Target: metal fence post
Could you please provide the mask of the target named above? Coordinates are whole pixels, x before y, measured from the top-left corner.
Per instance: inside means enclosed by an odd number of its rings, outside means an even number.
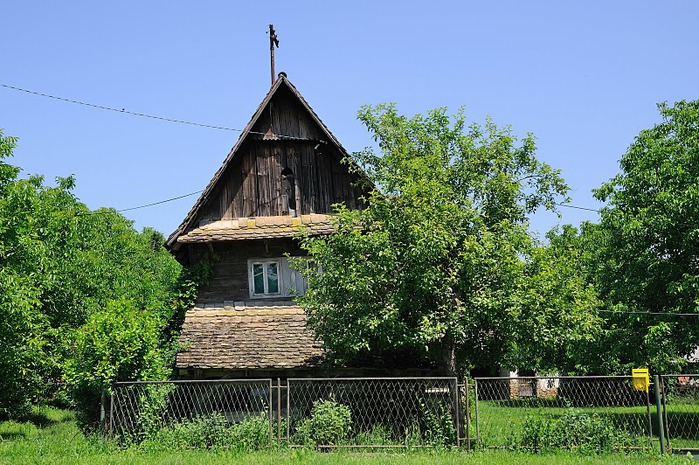
[[[277,437],[278,443],[281,443],[281,404],[282,400],[281,395],[281,381],[279,377],[277,379]]]
[[[479,413],[478,390],[478,380],[474,378],[474,398],[475,408],[476,424],[475,422],[476,430],[476,443],[480,448],[480,428]]]
[[[469,389],[469,382],[468,377],[465,377],[464,382],[464,387],[465,411],[464,416],[466,439],[467,445],[467,449],[470,450],[471,443],[470,439],[470,412]]]
[[[106,399],[106,391],[104,387],[103,387],[101,391],[100,410],[100,431],[101,431],[103,435],[105,431],[105,425],[106,409],[105,411],[106,405],[105,407]]]
[[[292,419],[290,402],[291,396],[291,384],[289,379],[287,378],[286,382],[287,390],[286,395],[287,393],[287,428],[286,435],[287,443],[291,444],[290,431],[291,423]]]
[[[110,403],[109,424],[109,433],[112,434],[114,430],[113,431],[114,413],[114,401],[115,389],[116,389],[114,385],[113,385],[111,386],[110,387]]]
[[[663,413],[661,405],[661,391],[660,380],[658,375],[654,375],[655,393],[657,420],[658,433],[660,444],[660,451],[662,456],[666,453],[664,428],[663,419]]]
[[[273,404],[273,391],[272,380],[270,377],[268,387],[268,410],[269,432],[269,445],[271,448],[273,441]]]
[[[460,410],[459,389],[458,378],[454,378],[454,401],[455,401],[454,405],[456,425],[456,442],[457,447],[461,447],[461,440],[460,415]]]
[[[650,445],[652,449],[653,432],[652,431],[653,428],[652,423],[651,409],[650,398],[649,390],[646,390],[646,405],[648,425],[648,430]]]

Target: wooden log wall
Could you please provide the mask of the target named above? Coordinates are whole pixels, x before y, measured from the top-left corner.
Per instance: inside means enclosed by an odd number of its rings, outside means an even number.
[[[217,259],[213,264],[212,275],[207,286],[201,289],[198,296],[198,304],[213,303],[221,303],[227,301],[245,301],[250,300],[247,260],[251,258],[277,258],[282,257],[287,253],[293,256],[303,255],[298,243],[291,239],[237,241],[212,245]],[[194,253],[201,256],[208,251],[207,247],[199,245]],[[292,300],[279,298],[275,300]]]

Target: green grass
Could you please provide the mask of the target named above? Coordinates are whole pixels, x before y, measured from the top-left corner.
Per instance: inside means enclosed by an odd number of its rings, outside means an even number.
[[[531,418],[558,418],[565,412],[566,407],[556,406],[546,406],[545,400],[538,399],[533,403],[526,401],[479,401],[479,430],[481,442],[484,446],[500,447],[509,445],[521,432],[526,421]],[[647,407],[642,405],[627,407],[587,407],[574,409],[584,413],[594,414],[607,418],[617,427],[626,430],[634,439],[635,446],[642,447],[658,447],[657,415],[655,405],[650,405],[650,422],[654,438],[652,443],[649,439],[648,425],[649,421]],[[681,402],[677,400],[668,402],[668,417],[671,445],[675,448],[699,448],[699,405],[695,402]],[[475,437],[475,414],[472,421],[473,437]]]
[[[678,457],[661,457],[651,454],[615,454],[603,456],[579,456],[568,454],[532,455],[523,453],[493,450],[489,451],[469,452],[459,450],[365,453],[344,451],[338,452],[321,452],[299,449],[284,449],[250,453],[239,453],[228,451],[197,450],[172,452],[166,451],[146,451],[133,448],[125,450],[117,448],[112,442],[93,437],[85,437],[76,425],[73,412],[51,408],[38,408],[27,422],[20,423],[11,421],[0,423],[0,464],[87,464],[91,465],[114,464],[216,464],[221,463],[270,464],[381,464],[402,465],[425,464],[485,464],[489,463],[542,464],[605,464],[646,462],[657,463],[688,463],[686,458]]]
[[[528,406],[525,402],[520,406],[514,405],[509,401],[480,401],[479,406],[479,433],[482,444],[486,446],[507,446],[520,435],[528,419],[540,418],[556,419],[565,413],[569,408],[557,406],[549,407],[542,405]],[[646,406],[633,406],[629,407],[575,408],[578,412],[604,417],[616,427],[627,431],[634,440],[635,446],[642,447],[651,447],[651,442],[648,427],[649,420]],[[650,417],[654,425],[654,417]],[[475,419],[473,427],[475,430]]]

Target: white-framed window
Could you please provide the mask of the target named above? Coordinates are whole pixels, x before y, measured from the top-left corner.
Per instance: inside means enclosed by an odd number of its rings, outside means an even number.
[[[284,256],[277,258],[254,258],[248,260],[248,268],[249,290],[251,298],[290,297],[304,294],[308,284],[301,274],[290,268],[288,261]]]
[[[268,296],[277,296],[281,294],[280,265],[280,259],[274,259],[272,260],[251,260],[249,267],[249,276],[251,296],[261,297]]]

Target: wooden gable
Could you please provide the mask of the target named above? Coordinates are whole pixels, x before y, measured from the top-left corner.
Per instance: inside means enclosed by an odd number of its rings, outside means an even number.
[[[180,226],[168,239],[166,247],[176,251],[181,243],[194,242],[205,236],[210,240],[231,240],[245,237],[231,232],[255,223],[254,218],[260,218],[256,224],[320,224],[322,216],[332,213],[332,204],[343,203],[350,208],[359,208],[360,198],[367,190],[359,186],[357,174],[350,172],[348,164],[343,161],[349,157],[347,153],[283,73],[279,77],[255,113],[221,167]],[[215,225],[216,235],[203,234],[200,228]],[[298,221],[291,221],[289,217],[298,217]]]

